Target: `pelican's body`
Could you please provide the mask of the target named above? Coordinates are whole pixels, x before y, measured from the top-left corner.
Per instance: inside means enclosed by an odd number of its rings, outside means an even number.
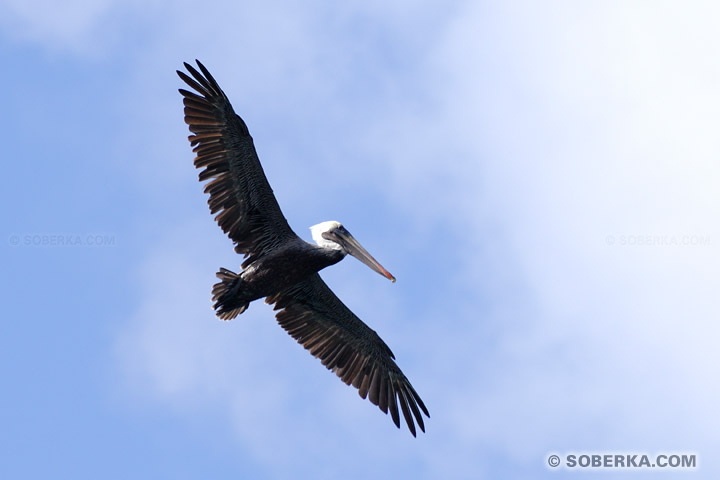
[[[252,301],[263,298],[277,310],[277,322],[294,338],[346,383],[357,387],[362,398],[367,397],[385,413],[389,411],[395,424],[399,427],[398,405],[411,432],[415,436],[413,417],[424,432],[424,424],[420,410],[429,417],[426,407],[394,360],[394,355],[378,335],[358,318],[336,297],[316,272],[341,261],[348,254],[354,256],[374,270],[394,282],[395,278],[370,255],[339,222],[329,221],[310,227],[315,245],[301,239],[292,231],[280,209],[264,174],[246,125],[234,112],[227,98],[205,67],[197,61],[201,74],[186,62],[185,66],[193,78],[178,70],[178,74],[196,93],[180,89],[185,107],[185,120],[193,134],[189,139],[197,155],[194,165],[201,170],[200,181],[210,180],[205,187],[210,208],[220,226],[234,242],[236,252],[247,256],[239,273],[221,268],[217,275],[220,280],[212,289],[215,310],[220,319],[229,320],[244,312]]]
[[[242,272],[238,275],[225,269],[221,270],[223,282],[217,284],[213,292],[218,314],[223,320],[231,319],[246,309],[250,302],[279,292],[286,288],[295,284],[326,267],[337,263],[345,257],[346,253],[340,249],[318,246],[297,238],[291,240],[244,266]]]
[[[253,262],[243,269],[240,277],[243,281],[257,296],[252,299],[262,298],[277,292],[302,280],[326,267],[337,263],[346,256],[342,250],[316,246],[299,239],[288,242]]]

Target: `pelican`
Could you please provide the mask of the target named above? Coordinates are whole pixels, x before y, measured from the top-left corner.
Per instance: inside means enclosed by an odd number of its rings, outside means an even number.
[[[304,241],[291,229],[280,208],[262,168],[246,124],[234,111],[226,95],[204,65],[196,60],[199,70],[184,62],[187,73],[176,71],[181,79],[196,92],[179,89],[183,99],[185,120],[192,134],[188,138],[196,155],[194,162],[201,182],[210,180],[203,189],[209,196],[208,203],[217,223],[234,243],[236,253],[246,255],[239,274],[222,267],[217,274],[219,281],[212,288],[213,309],[221,320],[231,320],[246,310],[252,301],[262,298],[275,309],[278,324],[345,383],[357,388],[360,396],[378,406],[386,415],[389,411],[395,425],[400,428],[398,404],[412,436],[417,436],[413,417],[421,430],[425,431],[421,410],[429,419],[429,413],[420,397],[395,362],[394,354],[381,338],[346,307],[317,274],[321,269],[337,263],[349,254],[394,283],[395,278],[361,246],[343,225],[335,221],[325,221],[310,228],[315,245]]]

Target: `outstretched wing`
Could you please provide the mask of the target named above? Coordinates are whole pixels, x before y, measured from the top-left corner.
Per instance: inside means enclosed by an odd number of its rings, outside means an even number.
[[[185,121],[193,134],[188,137],[196,157],[194,161],[196,168],[202,169],[199,175],[200,181],[211,180],[205,187],[205,192],[210,195],[208,202],[212,214],[218,213],[215,219],[224,232],[234,241],[236,251],[253,257],[261,255],[265,251],[296,237],[282,213],[261,166],[246,124],[234,111],[228,99],[208,70],[197,60],[201,73],[188,64],[183,63],[192,77],[178,70],[179,77],[197,93],[179,89],[183,97]]]
[[[429,418],[429,414],[420,397],[395,362],[393,353],[380,337],[345,306],[322,280],[317,273],[307,279],[266,299],[266,303],[275,304],[274,309],[279,311],[276,315],[278,323],[294,338],[347,384],[357,388],[362,399],[367,397],[385,413],[389,411],[396,426],[400,427],[398,403],[411,433],[416,436],[413,414],[420,428],[424,433],[424,425],[420,410]]]

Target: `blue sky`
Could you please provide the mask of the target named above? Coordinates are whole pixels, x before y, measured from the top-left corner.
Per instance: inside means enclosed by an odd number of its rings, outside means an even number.
[[[201,8],[195,2],[41,1],[3,0],[0,4],[5,186],[2,195],[2,305],[0,370],[5,386],[0,401],[1,478],[306,478],[416,477],[421,478],[573,477],[581,473],[545,467],[549,452],[693,452],[701,466],[686,477],[716,479],[720,471],[713,457],[720,447],[718,321],[720,214],[720,37],[716,25],[720,7],[711,2],[392,2],[211,2]],[[240,260],[210,216],[192,163],[175,70],[197,57],[206,64],[248,124],[266,172],[291,226],[309,241],[309,225],[339,219],[399,281],[393,285],[351,258],[327,270],[322,276],[348,306],[385,339],[430,410],[427,433],[414,439],[339,381],[276,326],[270,307],[257,303],[229,324],[216,321],[208,297],[218,266],[237,270]],[[613,479],[655,473],[602,472]]]

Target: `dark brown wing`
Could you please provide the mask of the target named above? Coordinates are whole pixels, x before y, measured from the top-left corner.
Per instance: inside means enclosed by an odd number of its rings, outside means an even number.
[[[277,294],[267,298],[266,302],[274,305],[274,310],[280,310],[276,315],[278,323],[294,338],[347,384],[359,389],[361,398],[367,398],[385,413],[389,410],[396,426],[400,426],[398,408],[399,404],[411,433],[417,435],[411,411],[423,433],[424,425],[419,408],[429,419],[429,413],[419,396],[395,362],[393,353],[378,335],[349,310],[326,285],[317,273],[307,279]]]
[[[185,120],[193,134],[188,137],[196,157],[193,164],[202,170],[199,175],[200,181],[211,180],[205,187],[205,192],[210,194],[208,202],[212,214],[218,213],[215,219],[224,232],[235,242],[235,251],[246,255],[259,256],[265,251],[296,237],[282,213],[260,163],[247,127],[244,122],[234,111],[228,99],[206,68],[197,60],[201,73],[188,64],[183,63],[192,77],[178,70],[179,77],[198,94],[181,89],[179,91],[183,96]]]

